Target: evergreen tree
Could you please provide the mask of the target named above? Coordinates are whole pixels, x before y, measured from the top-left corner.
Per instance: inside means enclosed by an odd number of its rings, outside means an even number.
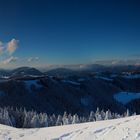
[[[97,109],[95,115],[96,121],[98,121],[102,120],[102,116],[101,116],[99,108],[97,106]]]
[[[90,122],[95,121],[95,113],[92,111],[91,110],[88,121]]]
[[[130,115],[129,109],[127,109],[126,113],[126,117],[129,117]]]
[[[76,124],[80,122],[79,119],[78,115],[76,113],[73,117],[73,119],[72,124]]]
[[[66,112],[65,111],[62,119],[63,123],[63,125],[65,125],[69,124],[68,116]]]
[[[39,116],[36,114],[35,113],[31,120],[30,125],[31,128],[39,128],[40,126]]]
[[[109,109],[107,112],[106,110],[105,120],[113,119],[112,118],[111,111]]]
[[[68,124],[72,124],[73,118],[71,114],[69,114],[68,117]]]
[[[56,127],[57,126],[64,124],[62,122],[62,116],[60,115],[58,115],[56,123]]]
[[[39,115],[40,127],[48,127],[48,118],[47,114],[43,113],[44,114],[40,113]]]

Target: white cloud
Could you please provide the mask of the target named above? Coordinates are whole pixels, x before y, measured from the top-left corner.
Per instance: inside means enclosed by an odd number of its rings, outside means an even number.
[[[19,41],[15,39],[14,39],[10,40],[10,41],[5,43],[1,41],[0,42],[0,60],[1,58],[0,64],[3,65],[4,64],[5,65],[10,63],[13,62],[17,61],[18,58],[11,55],[18,49],[16,48],[20,47],[18,45]]]
[[[3,55],[11,55],[16,51],[19,46],[19,44],[18,46],[19,40],[13,39],[11,41],[4,43],[1,41],[0,42],[0,54]]]
[[[9,42],[8,41],[6,48],[7,46],[7,51],[10,55],[14,53],[19,46],[18,47],[19,40],[13,39]]]
[[[102,60],[104,61],[100,60],[101,61],[95,61],[95,64],[108,65],[139,65],[140,63],[140,59],[124,59],[116,60],[118,59],[114,60],[116,59],[112,60]]]
[[[26,60],[29,62],[38,61],[39,59],[39,57],[31,57]]]
[[[6,65],[7,64],[14,62],[18,60],[18,57],[14,57],[12,56],[2,61],[1,63]]]

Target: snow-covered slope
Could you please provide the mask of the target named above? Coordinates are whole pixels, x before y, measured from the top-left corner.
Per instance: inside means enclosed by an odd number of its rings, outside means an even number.
[[[114,97],[117,101],[123,103],[121,104],[126,104],[131,101],[135,99],[139,99],[140,97],[140,93],[128,92],[120,92],[116,94],[115,93]]]
[[[134,116],[130,117],[113,120],[101,121],[97,122],[89,123],[78,124],[62,126],[45,128],[35,129],[18,129],[2,125],[0,125],[0,140],[140,140],[140,116]]]

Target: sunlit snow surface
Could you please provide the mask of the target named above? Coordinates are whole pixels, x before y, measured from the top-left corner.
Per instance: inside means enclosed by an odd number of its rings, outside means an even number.
[[[120,92],[116,94],[115,93],[114,97],[117,101],[123,103],[121,104],[126,104],[131,101],[135,99],[139,99],[140,97],[140,93],[126,92]]]
[[[35,129],[18,129],[2,125],[0,125],[0,140],[140,140],[140,116],[133,116],[131,117],[124,118],[113,120],[102,121],[87,123],[79,124],[63,126],[54,127]]]

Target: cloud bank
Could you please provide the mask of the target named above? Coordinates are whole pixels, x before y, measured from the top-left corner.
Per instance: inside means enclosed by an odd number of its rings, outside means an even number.
[[[3,64],[8,64],[12,62],[16,62],[18,59],[18,57],[14,57],[12,56],[2,61]]]

